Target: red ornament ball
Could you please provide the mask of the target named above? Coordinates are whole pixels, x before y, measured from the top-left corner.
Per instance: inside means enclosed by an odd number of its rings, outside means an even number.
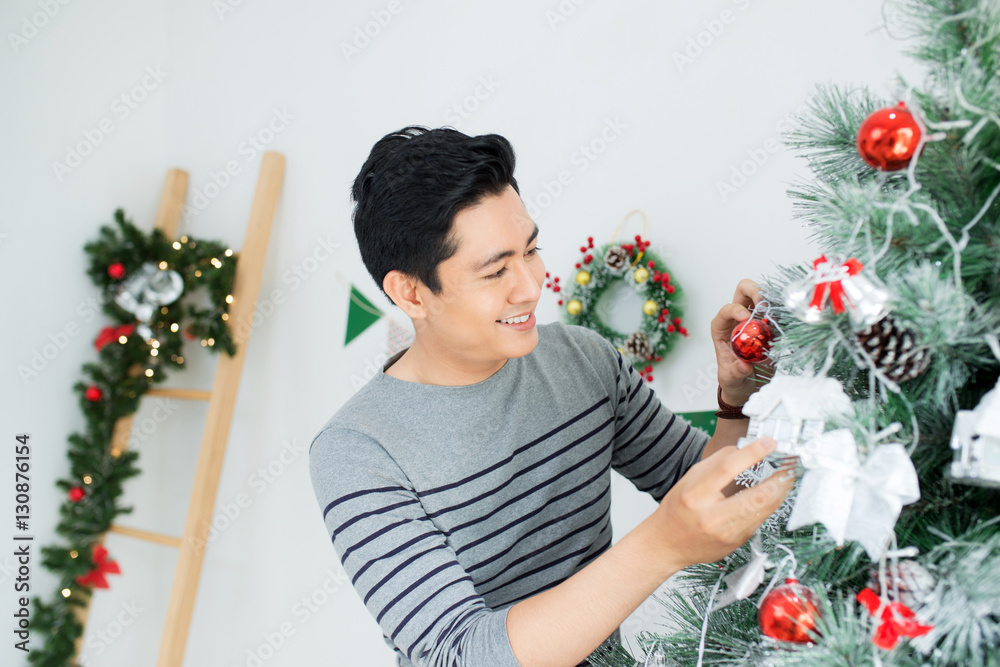
[[[736,355],[741,359],[750,363],[755,363],[764,361],[770,348],[773,335],[771,328],[765,321],[752,319],[747,321],[740,322],[733,330],[731,335],[732,347]]]
[[[117,262],[108,266],[107,271],[108,275],[113,279],[118,280],[124,277],[125,273],[125,268],[123,264]]]
[[[67,494],[70,501],[76,503],[83,499],[86,494],[83,488],[79,486],[74,486],[69,489]]]
[[[816,633],[816,622],[820,615],[818,608],[818,598],[810,589],[798,583],[796,579],[790,578],[785,580],[785,584],[776,587],[768,593],[760,603],[759,620],[763,634],[777,640],[796,643],[812,643],[809,631]]]
[[[915,152],[921,137],[921,131],[914,117],[906,108],[904,103],[900,102],[898,106],[881,109],[868,116],[859,129],[857,137],[857,148],[862,158],[871,166],[882,171],[893,171],[906,168]]]
[[[84,395],[85,399],[92,402],[96,402],[101,400],[103,396],[103,393],[100,388],[95,385],[91,385],[86,388]]]

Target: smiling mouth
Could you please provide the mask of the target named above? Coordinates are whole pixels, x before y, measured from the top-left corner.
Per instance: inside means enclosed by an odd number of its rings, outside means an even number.
[[[531,316],[530,312],[520,316],[510,318],[498,320],[496,321],[505,324],[512,324],[525,323]]]

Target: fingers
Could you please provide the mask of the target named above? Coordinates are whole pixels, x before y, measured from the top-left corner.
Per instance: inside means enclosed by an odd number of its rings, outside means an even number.
[[[752,487],[724,500],[723,505],[724,511],[734,517],[740,519],[744,529],[751,533],[778,509],[794,486],[795,480],[793,466],[780,469],[767,479]]]
[[[742,472],[759,462],[776,449],[777,443],[773,438],[766,436],[753,441],[741,449],[733,447],[723,448],[707,460],[715,460],[715,468],[712,473],[720,482],[720,489],[726,485]]]
[[[760,301],[759,285],[751,279],[743,279],[738,284],[733,299],[733,303],[740,304],[751,308]]]

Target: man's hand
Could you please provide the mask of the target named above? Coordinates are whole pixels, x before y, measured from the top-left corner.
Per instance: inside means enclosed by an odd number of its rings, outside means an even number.
[[[696,563],[713,562],[730,554],[746,542],[756,530],[781,504],[794,484],[794,473],[781,469],[763,482],[729,497],[723,491],[738,474],[761,460],[777,446],[773,439],[765,436],[750,443],[742,449],[726,447],[694,465],[665,496],[649,520],[660,537],[664,554],[669,554],[678,570]]]
[[[761,299],[758,286],[753,280],[745,279],[738,284],[732,303],[722,307],[711,323],[711,330],[717,358],[719,383],[722,390],[723,400],[728,404],[740,406],[774,374],[774,368],[770,361],[757,364],[751,364],[739,358],[732,349],[731,334],[736,325],[750,317],[751,310]]]

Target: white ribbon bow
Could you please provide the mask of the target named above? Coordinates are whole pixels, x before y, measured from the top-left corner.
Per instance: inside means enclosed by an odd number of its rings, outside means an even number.
[[[799,459],[806,469],[796,501],[787,525],[788,531],[813,523],[822,523],[840,546],[845,539],[860,542],[873,561],[878,561],[891,540],[896,522],[903,506],[919,500],[920,495],[918,478],[910,458],[902,444],[892,443],[877,446],[862,466],[859,462],[857,445],[851,432],[846,429],[838,429],[823,434],[806,445]]]

